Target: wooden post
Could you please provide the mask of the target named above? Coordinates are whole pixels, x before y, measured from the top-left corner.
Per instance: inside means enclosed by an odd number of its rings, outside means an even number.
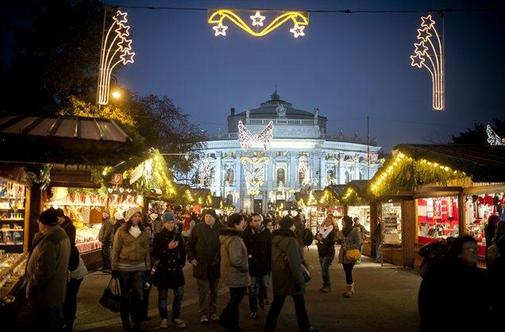
[[[29,212],[29,216],[28,229],[24,232],[28,231],[28,244],[27,242],[28,247],[28,251],[32,251],[32,241],[34,236],[38,231],[38,225],[37,221],[39,216],[42,211],[42,191],[39,184],[35,183],[34,182],[30,190]]]
[[[403,265],[412,267],[414,265],[415,253],[415,242],[416,228],[417,222],[416,222],[415,199],[404,199],[402,206],[402,236],[403,258]]]

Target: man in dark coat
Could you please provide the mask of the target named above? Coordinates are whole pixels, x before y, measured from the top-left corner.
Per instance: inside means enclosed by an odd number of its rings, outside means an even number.
[[[187,327],[187,323],[180,318],[181,304],[184,292],[184,286],[185,282],[183,273],[183,269],[186,259],[185,247],[180,233],[175,226],[176,222],[174,215],[171,213],[166,213],[162,216],[163,226],[160,232],[156,233],[154,238],[153,253],[153,257],[160,261],[155,268],[155,274],[153,283],[158,287],[158,303],[161,320],[160,328],[168,328],[168,317],[167,306],[168,290],[172,289],[174,293],[174,297],[172,309],[172,322],[178,327],[182,328]]]
[[[188,250],[188,261],[193,265],[193,275],[197,280],[198,291],[199,295],[200,321],[203,324],[207,324],[209,320],[218,321],[219,317],[217,314],[217,291],[220,275],[220,245],[219,236],[222,226],[219,221],[217,214],[213,209],[208,209],[203,211],[203,221],[195,226],[192,231],[190,236]]]
[[[103,270],[107,271],[111,269],[111,256],[112,242],[114,234],[114,226],[111,220],[108,212],[104,210],[102,214],[102,225],[99,232],[98,239],[102,244],[102,248]]]
[[[278,317],[283,306],[287,295],[293,298],[299,330],[305,332],[312,332],[317,330],[311,327],[305,306],[304,297],[306,283],[301,265],[303,261],[299,244],[294,232],[295,226],[292,217],[286,216],[279,221],[280,229],[272,232],[272,275],[274,299],[270,308],[267,318],[264,331],[271,332],[276,330]]]
[[[272,241],[270,232],[263,223],[262,216],[257,213],[253,213],[250,219],[249,226],[245,231],[243,236],[247,249],[249,261],[249,273],[251,277],[251,284],[249,288],[249,294],[250,318],[255,319],[257,316],[259,298],[259,305],[263,310],[267,291],[269,276],[271,269],[271,259]]]

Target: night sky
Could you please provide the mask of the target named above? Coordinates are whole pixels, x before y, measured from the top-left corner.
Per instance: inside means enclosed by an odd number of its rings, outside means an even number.
[[[366,116],[370,116],[370,133],[386,151],[398,143],[446,143],[452,135],[473,126],[474,122],[486,123],[494,117],[505,119],[505,11],[481,11],[487,8],[496,8],[499,2],[482,1],[207,1],[133,1],[122,0],[106,4],[215,8],[232,8],[318,9],[383,10],[474,9],[478,10],[445,13],[446,111],[434,112],[431,107],[431,80],[426,70],[410,67],[410,59],[422,13],[341,14],[311,13],[305,37],[294,39],[287,24],[261,40],[252,37],[230,23],[226,37],[215,38],[212,29],[206,22],[208,12],[137,9],[127,9],[132,27],[133,47],[136,54],[135,63],[121,70],[118,83],[139,93],[167,95],[203,129],[213,134],[225,129],[230,107],[235,107],[238,112],[257,107],[270,96],[276,85],[282,99],[291,102],[295,108],[311,111],[317,108],[328,118],[328,132],[333,135],[341,131],[346,135],[366,136]]]

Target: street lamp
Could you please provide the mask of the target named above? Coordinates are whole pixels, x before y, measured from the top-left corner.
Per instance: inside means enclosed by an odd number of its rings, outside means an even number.
[[[117,89],[116,89],[111,92],[111,96],[113,99],[117,101],[121,99],[122,95],[122,94],[121,90]]]

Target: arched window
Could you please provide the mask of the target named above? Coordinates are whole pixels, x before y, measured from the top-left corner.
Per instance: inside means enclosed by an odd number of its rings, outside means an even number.
[[[233,203],[233,196],[231,193],[227,195],[226,198],[226,203],[230,205],[234,204]]]
[[[345,183],[347,183],[351,181],[352,179],[352,175],[349,171],[345,171]]]
[[[330,184],[334,184],[336,181],[335,177],[335,173],[333,169],[329,169],[327,172],[327,183]]]
[[[277,171],[277,176],[276,181],[278,187],[280,184],[281,183],[286,184],[285,177],[285,169],[283,168],[278,168]]]

